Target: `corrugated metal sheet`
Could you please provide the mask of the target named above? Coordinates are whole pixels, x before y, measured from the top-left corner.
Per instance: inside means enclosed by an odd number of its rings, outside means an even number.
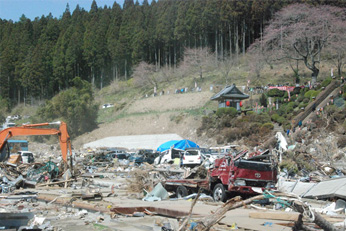
[[[294,181],[285,181],[280,183],[282,184],[279,186],[279,190],[284,192],[291,193],[291,192],[301,197],[313,187],[318,183],[309,183],[297,181],[293,182]]]
[[[301,197],[306,198],[320,199],[336,197],[346,199],[346,176],[341,178],[337,178],[324,181],[320,182],[311,182],[307,183],[303,182],[290,182],[286,181],[280,182],[279,186],[279,190],[283,192],[292,192]]]
[[[309,191],[304,195],[304,197],[309,198],[316,198],[320,199],[333,197],[337,197],[346,199],[346,177],[341,177],[343,178],[338,178],[320,182],[317,184]]]

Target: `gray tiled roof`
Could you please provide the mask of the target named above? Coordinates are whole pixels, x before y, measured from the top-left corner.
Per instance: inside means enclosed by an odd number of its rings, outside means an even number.
[[[212,95],[211,100],[218,100],[224,98],[228,99],[231,98],[241,99],[245,99],[249,98],[249,96],[243,93],[233,84],[234,85],[228,86],[227,86],[222,90],[213,96]]]

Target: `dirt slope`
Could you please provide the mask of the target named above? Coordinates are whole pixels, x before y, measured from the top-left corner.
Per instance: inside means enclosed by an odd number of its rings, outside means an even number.
[[[135,101],[127,110],[127,113],[131,114],[132,113],[160,112],[174,111],[179,110],[190,109],[194,109],[199,108],[205,105],[210,99],[213,93],[206,91],[204,92],[200,92],[180,94],[175,94],[165,95],[154,97],[150,97]]]
[[[107,137],[112,136],[138,135],[151,134],[160,134],[175,133],[184,138],[193,140],[197,142],[201,145],[212,145],[213,141],[205,138],[197,137],[196,132],[201,122],[201,116],[199,115],[194,116],[186,113],[186,110],[193,109],[197,109],[203,107],[214,93],[207,91],[203,92],[179,94],[162,95],[161,96],[145,98],[135,101],[123,110],[128,115],[111,123],[104,124],[100,124],[99,128],[87,134],[85,134],[73,140],[73,145],[77,148],[81,147],[83,144]],[[214,107],[217,107],[216,102]]]

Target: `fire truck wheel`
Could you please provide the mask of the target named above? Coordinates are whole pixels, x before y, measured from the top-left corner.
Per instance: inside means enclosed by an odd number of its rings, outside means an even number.
[[[224,187],[223,184],[219,183],[217,184],[216,184],[213,190],[213,197],[214,201],[218,202],[222,201],[220,202],[226,202],[227,198],[227,195]]]
[[[178,198],[180,198],[184,197],[188,195],[188,191],[186,187],[181,185],[180,184],[177,188],[176,193]]]

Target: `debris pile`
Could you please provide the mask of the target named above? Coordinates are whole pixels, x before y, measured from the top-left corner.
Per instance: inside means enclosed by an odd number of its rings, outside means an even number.
[[[194,167],[186,167],[174,161],[162,164],[136,163],[127,159],[110,158],[110,151],[103,149],[97,150],[79,150],[73,158],[75,164],[73,169],[63,170],[62,165],[57,157],[47,160],[36,156],[35,163],[24,164],[19,162],[13,163],[0,163],[1,197],[0,201],[1,211],[0,215],[22,216],[27,218],[18,224],[28,230],[69,230],[69,226],[79,226],[83,229],[112,229],[117,226],[129,230],[145,230],[149,227],[155,230],[222,230],[226,229],[283,230],[324,229],[342,227],[345,221],[345,209],[342,185],[346,185],[342,177],[329,180],[339,170],[329,165],[323,164],[306,153],[306,158],[314,161],[317,171],[305,171],[309,178],[305,183],[303,177],[282,172],[278,187],[280,192],[270,185],[255,185],[247,186],[248,182],[237,180],[237,178],[227,178],[239,191],[248,187],[253,190],[254,195],[240,193],[241,197],[234,197],[236,193],[226,197],[219,180],[225,176],[229,177],[228,172],[241,176],[243,169],[263,174],[261,171],[276,172],[277,168],[274,163],[276,158],[269,150],[252,152],[246,151],[236,151],[231,154],[217,157],[210,166],[204,162]],[[11,224],[2,224],[3,228],[20,228]],[[326,188],[332,189],[331,185],[339,185],[332,191],[326,192]],[[226,203],[216,202],[214,198],[225,199]],[[245,214],[247,221],[242,220],[240,214]],[[255,225],[264,228],[255,229]],[[334,203],[330,200],[339,199]],[[301,184],[308,183],[309,187]]]

